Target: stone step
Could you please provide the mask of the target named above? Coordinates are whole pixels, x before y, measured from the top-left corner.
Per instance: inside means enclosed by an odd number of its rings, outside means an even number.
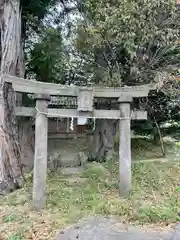
[[[80,177],[75,175],[76,176],[72,175],[74,176],[68,176],[64,178],[59,179],[64,182],[64,181],[68,183],[70,185],[77,184],[81,184],[86,182],[87,180],[87,178]]]
[[[83,173],[84,169],[83,167],[68,167],[64,168],[61,168],[61,173],[64,175],[81,175]]]
[[[79,153],[65,153],[61,155],[60,160],[60,165],[63,167],[73,167],[80,166],[81,162],[80,164],[80,160],[78,154]]]
[[[66,151],[62,151],[60,152],[55,152],[50,154],[48,163],[49,161],[48,167],[51,168],[54,166],[53,165],[55,165],[59,167],[75,167],[82,166],[87,160],[87,155],[83,152],[76,152]]]

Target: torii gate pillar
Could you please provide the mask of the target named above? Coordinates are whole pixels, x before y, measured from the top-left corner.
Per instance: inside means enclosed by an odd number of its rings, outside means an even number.
[[[36,208],[40,209],[45,207],[46,201],[46,188],[47,156],[48,132],[48,119],[46,115],[48,106],[48,102],[50,101],[50,96],[45,94],[38,94],[35,96],[36,102],[36,107],[39,112],[36,113],[35,128],[35,146],[34,161],[34,165],[33,186],[33,201],[35,205]]]
[[[132,97],[127,96],[123,96],[118,99],[119,103],[120,114],[119,129],[120,132],[119,137],[119,189],[120,197],[123,197],[128,195],[131,189],[132,174],[131,171],[131,114],[130,105],[132,101]]]

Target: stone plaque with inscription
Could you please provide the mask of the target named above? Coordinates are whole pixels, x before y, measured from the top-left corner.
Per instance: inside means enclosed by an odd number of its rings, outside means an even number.
[[[93,109],[93,98],[92,89],[80,89],[78,97],[78,111],[92,111]]]

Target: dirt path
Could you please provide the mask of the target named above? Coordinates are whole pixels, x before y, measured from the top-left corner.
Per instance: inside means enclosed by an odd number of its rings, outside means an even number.
[[[174,229],[171,228],[159,230],[155,230],[147,228],[141,227],[128,226],[124,224],[121,224],[113,218],[93,217],[77,225],[71,227],[60,232],[58,236],[57,235],[57,240],[77,240],[75,239],[84,240],[180,240],[180,224]]]

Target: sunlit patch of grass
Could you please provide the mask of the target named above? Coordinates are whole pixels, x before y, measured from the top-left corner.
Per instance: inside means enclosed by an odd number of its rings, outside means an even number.
[[[157,144],[154,144],[154,141],[151,139],[143,139],[139,138],[141,139],[132,139],[132,156],[134,160],[142,160],[154,158],[159,158],[163,157],[161,147],[161,143]],[[166,157],[170,159],[173,158],[180,159],[180,149],[177,145],[176,143],[168,142],[164,142],[164,146],[166,155]]]
[[[117,172],[118,174],[117,164],[113,164],[112,162],[104,163],[104,169],[97,164],[93,164],[86,169],[83,176],[89,179],[84,183],[73,187],[64,183],[57,186],[53,178],[50,182],[51,185],[48,198],[49,206],[56,211],[57,207],[68,223],[69,215],[73,215],[70,220],[76,220],[83,215],[93,215],[97,214],[110,215],[118,215],[128,220],[138,221],[141,223],[148,222],[167,221],[174,222],[177,218],[177,213],[180,208],[179,198],[180,194],[177,190],[177,184],[180,179],[180,167],[178,164],[166,163],[162,164],[154,163],[145,163],[139,164],[133,168],[133,188],[131,194],[128,198],[124,199],[119,198],[118,191],[119,193],[118,177]]]
[[[11,235],[8,237],[8,240],[23,240],[23,236],[24,237],[22,233],[19,233]]]
[[[120,217],[122,221],[136,222],[141,224],[162,222],[167,223],[179,221],[180,201],[180,162],[151,163],[147,162],[133,164],[133,184],[131,194],[126,198],[119,198],[119,184],[118,180],[119,168],[118,160],[114,159],[103,164],[92,163],[87,165],[80,177],[86,179],[86,181],[70,184],[60,172],[53,173],[49,174],[47,184],[47,208],[39,212],[34,210],[31,203],[32,179],[31,175],[28,175],[28,180],[24,188],[13,193],[6,197],[0,198],[0,224],[1,226],[0,239],[5,240],[38,239],[53,239],[57,230],[84,217],[95,215],[115,215]],[[146,155],[149,150],[149,156],[151,153],[147,146]],[[172,154],[170,160],[175,157]]]
[[[5,215],[3,218],[3,221],[4,223],[13,222],[18,220],[18,216],[15,214],[7,214],[9,215]]]

